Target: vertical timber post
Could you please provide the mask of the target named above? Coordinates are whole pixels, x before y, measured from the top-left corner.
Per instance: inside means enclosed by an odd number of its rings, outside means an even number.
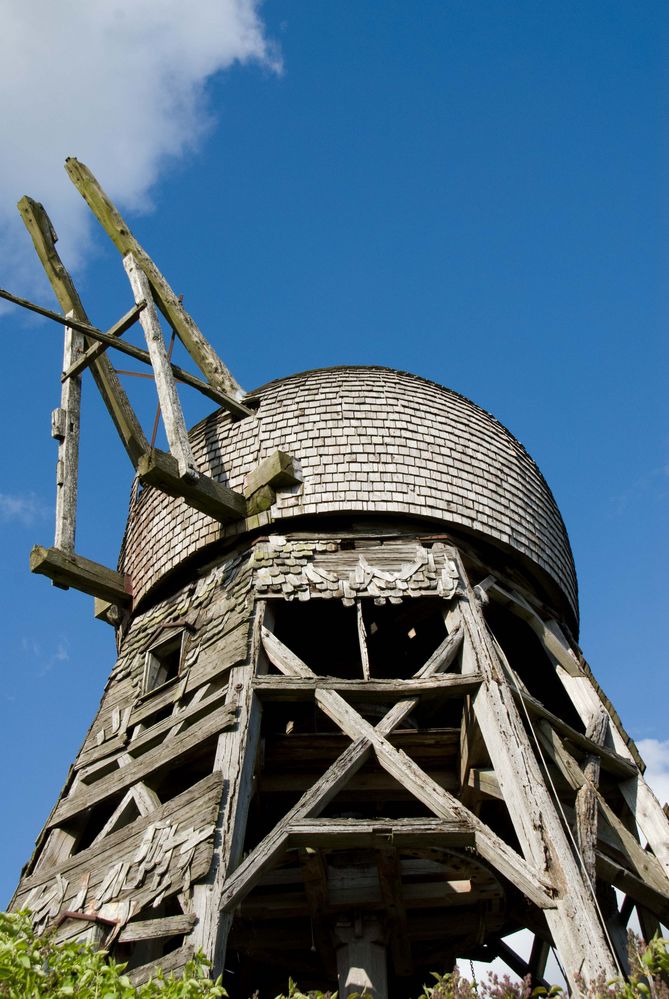
[[[459,555],[454,550],[452,556],[458,565],[466,589],[459,606],[472,661],[485,678],[473,701],[474,711],[489,752],[495,763],[498,780],[525,857],[553,878],[558,889],[555,908],[543,910],[545,917],[560,953],[569,981],[574,985],[574,975],[579,974],[590,982],[603,975],[608,979],[618,975],[615,957],[603,930],[592,891],[584,879],[564,830],[554,802],[548,790],[514,700],[508,680],[490,635],[478,601],[469,583]]]
[[[61,389],[61,405],[52,414],[52,436],[58,440],[58,451],[56,485],[55,547],[65,552],[72,553],[75,547],[79,444],[80,432],[81,376],[77,375],[64,380]],[[66,326],[64,332],[63,372],[67,370],[84,351],[85,343],[82,334]],[[68,317],[74,316],[74,311],[69,311]]]

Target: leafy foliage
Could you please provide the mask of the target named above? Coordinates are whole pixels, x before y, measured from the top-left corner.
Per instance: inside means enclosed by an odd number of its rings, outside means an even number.
[[[55,942],[50,934],[36,937],[27,911],[14,914],[0,913],[0,996],[7,999],[149,999],[211,999],[228,995],[219,981],[211,981],[208,974],[208,964],[201,954],[189,962],[180,976],[159,974],[149,982],[135,987],[125,973],[125,965],[110,960],[104,951],[97,951],[91,946],[75,942]]]
[[[215,999],[228,996],[219,979],[212,981],[209,977],[209,964],[202,954],[196,955],[178,976],[158,974],[146,983],[135,987],[125,972],[125,966],[110,959],[107,953],[77,942],[55,942],[49,933],[38,937],[33,931],[29,912],[0,913],[0,999],[157,999]],[[669,999],[669,940],[656,938],[645,948],[637,938],[630,936],[630,976],[628,980],[618,979],[579,984],[582,994],[588,999]],[[519,981],[491,973],[479,984],[470,981],[456,969],[448,974],[433,974],[434,984],[424,986],[420,999],[557,999],[563,990],[558,986],[532,989],[529,978]],[[337,993],[314,990],[304,993],[293,979],[289,979],[287,992],[275,999],[337,999]],[[346,999],[369,999],[355,993]]]

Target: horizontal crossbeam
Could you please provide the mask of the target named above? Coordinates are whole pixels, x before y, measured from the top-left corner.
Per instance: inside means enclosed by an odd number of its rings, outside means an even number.
[[[121,606],[129,605],[132,599],[127,577],[102,565],[72,553],[67,553],[55,548],[45,548],[41,546],[34,546],[30,555],[30,572],[45,575],[56,585],[63,588],[73,588]]]
[[[222,522],[243,519],[246,515],[246,502],[245,497],[201,473],[196,480],[182,478],[179,473],[178,463],[173,456],[155,448],[138,461],[138,476],[141,484],[154,486],[169,495],[185,499],[187,504]]]

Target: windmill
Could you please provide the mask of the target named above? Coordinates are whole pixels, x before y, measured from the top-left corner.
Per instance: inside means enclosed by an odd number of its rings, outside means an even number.
[[[462,958],[504,960],[512,970],[542,985],[549,952],[554,949],[572,987],[626,972],[626,927],[634,911],[647,941],[669,917],[669,820],[643,778],[643,762],[577,646],[578,610],[575,570],[566,530],[549,488],[526,450],[490,414],[451,390],[412,375],[383,368],[335,368],[304,372],[244,393],[86,167],[68,159],[67,172],[122,255],[135,305],[106,333],[93,327],[56,249],[54,231],[42,206],[25,197],[18,205],[58,300],[60,314],[0,292],[66,327],[62,398],[51,423],[59,446],[55,543],[32,551],[32,570],[95,597],[95,614],[115,627],[118,653],[95,718],[17,888],[12,908],[30,907],[38,927],[55,926],[59,937],[91,939],[125,961],[137,982],[161,968],[177,970],[201,948],[235,997],[275,995],[291,973],[306,987],[324,986],[395,999],[413,994],[431,971]],[[116,569],[102,566],[75,552],[80,386],[89,368],[135,471],[128,521]],[[170,451],[150,444],[109,360],[117,350],[151,366]],[[201,391],[218,408],[188,432],[176,383]],[[200,369],[195,376],[172,363],[159,313]],[[521,956],[507,939],[520,929],[532,936],[529,957]],[[136,322],[144,329],[146,351],[122,339]]]

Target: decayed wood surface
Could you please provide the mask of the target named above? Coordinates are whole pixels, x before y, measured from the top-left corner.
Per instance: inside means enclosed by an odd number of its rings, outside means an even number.
[[[545,914],[570,982],[578,970],[589,981],[602,975],[613,977],[617,971],[614,957],[606,940],[593,899],[574,857],[515,704],[507,678],[490,637],[479,604],[467,582],[466,591],[458,604],[473,659],[485,679],[474,699],[474,709],[500,784],[501,790],[525,856],[541,871],[550,873],[558,890],[554,909],[546,910]],[[458,553],[454,549],[451,556],[458,561],[462,580],[466,582],[466,575]]]
[[[199,475],[196,481],[182,477],[177,459],[155,448],[141,457],[138,463],[138,475],[142,484],[155,486],[169,495],[182,498],[191,506],[222,522],[240,519],[246,515],[246,501],[243,496],[205,475]]]
[[[554,904],[546,889],[552,885],[547,877],[544,884],[540,875],[454,797],[442,788],[407,755],[398,751],[385,737],[391,728],[373,727],[335,691],[318,690],[315,697],[317,705],[352,739],[366,738],[374,750],[381,765],[439,818],[462,820],[475,830],[478,849],[500,872],[514,881],[537,904],[547,908]],[[289,675],[312,676],[311,670],[270,632],[263,631],[263,639],[265,648],[275,666]],[[400,701],[383,719],[392,719],[392,727],[406,714],[408,705],[415,706],[415,700]],[[427,665],[436,672],[442,665],[434,655]],[[455,644],[453,634],[446,641]],[[459,644],[461,636],[458,630],[457,635]]]
[[[42,205],[25,196],[18,203],[19,210],[63,313],[86,323],[89,321],[71,277],[61,260],[55,248],[56,236],[55,231]],[[148,442],[131,405],[108,358],[103,355],[91,362],[92,374],[130,459],[135,467],[141,455],[148,451]]]
[[[82,374],[98,356],[104,353],[108,344],[98,341],[86,350],[81,357],[70,365],[64,367],[61,377],[62,382]],[[106,332],[106,336],[115,339],[119,338],[135,324],[141,312],[147,304],[141,300],[134,306],[111,327]]]
[[[243,391],[197,326],[154,263],[138,243],[122,218],[89,169],[75,158],[67,158],[66,169],[70,178],[114,244],[123,256],[132,253],[143,271],[147,276],[157,303],[190,354],[213,386],[238,400],[243,396]]]
[[[71,587],[104,599],[124,607],[131,603],[132,598],[128,588],[127,577],[81,556],[55,548],[46,549],[41,546],[34,546],[30,555],[30,572],[45,575],[58,585],[66,588]]]
[[[596,884],[597,807],[597,796],[596,791],[599,782],[600,768],[600,758],[593,754],[587,757],[583,770],[585,783],[579,788],[576,798],[576,826],[578,846],[587,876],[594,888]],[[593,719],[586,732],[587,736],[598,744],[603,744],[608,726],[608,717],[602,709]]]
[[[193,454],[191,449],[186,426],[162,331],[154,305],[148,280],[138,265],[133,254],[129,253],[122,260],[137,303],[145,300],[146,306],[139,318],[144,333],[153,370],[155,382],[167,438],[172,456],[177,460],[180,477],[197,480],[198,472]]]
[[[56,548],[72,554],[75,549],[80,423],[81,395],[81,377],[69,378],[62,386],[59,418],[53,421],[52,434],[59,441],[56,482],[56,520],[54,544]],[[85,346],[83,336],[66,325],[64,335],[63,371],[71,366],[83,352]]]
[[[166,745],[161,744],[149,750],[128,764],[113,771],[90,786],[82,785],[60,803],[50,820],[50,825],[58,825],[109,796],[125,790],[137,781],[160,768],[172,764],[194,747],[235,722],[235,712],[227,704],[216,710],[201,724],[178,735]]]

